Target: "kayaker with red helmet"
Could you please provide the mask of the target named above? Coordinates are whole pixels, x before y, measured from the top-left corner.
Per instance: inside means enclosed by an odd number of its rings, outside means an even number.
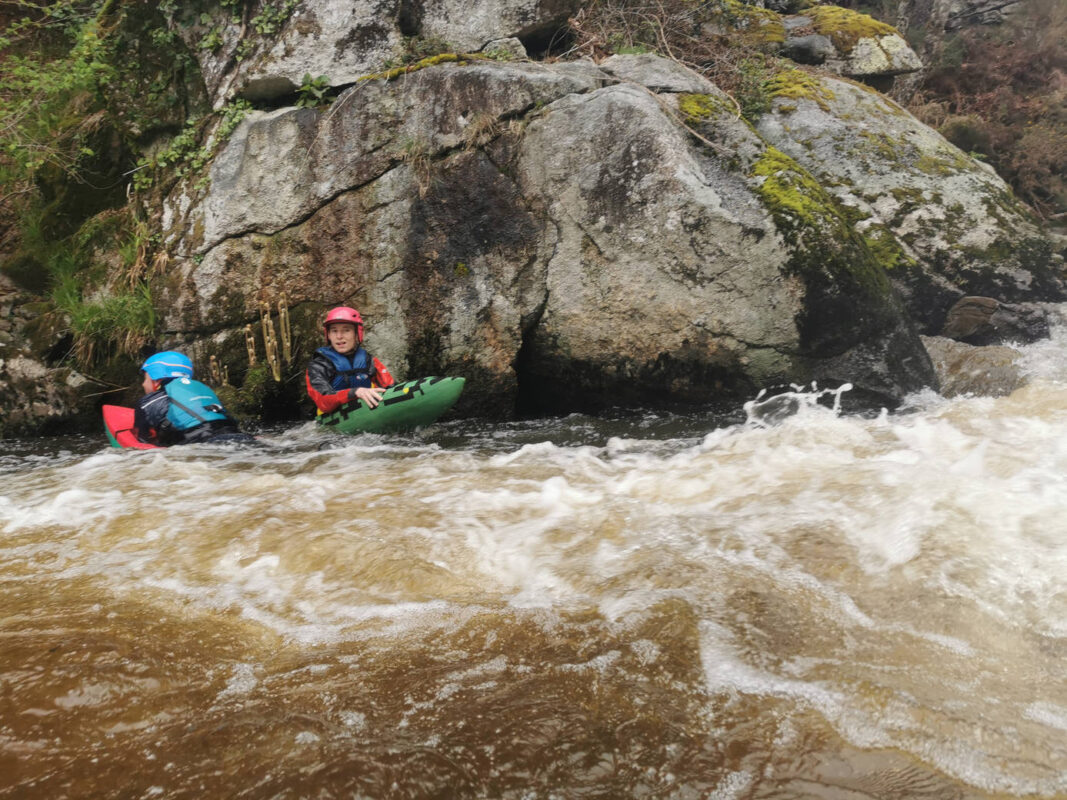
[[[140,441],[163,446],[198,442],[253,441],[252,437],[239,431],[237,424],[228,414],[216,394],[206,385],[193,379],[193,363],[188,357],[178,351],[164,351],[148,357],[142,365],[142,387],[145,393],[135,407],[133,431]]]
[[[307,368],[306,379],[308,393],[320,413],[328,413],[355,399],[361,400],[370,408],[376,408],[385,389],[396,382],[381,362],[369,355],[363,347],[364,327],[362,317],[356,309],[344,306],[331,309],[326,315],[324,329],[327,345],[316,350]]]

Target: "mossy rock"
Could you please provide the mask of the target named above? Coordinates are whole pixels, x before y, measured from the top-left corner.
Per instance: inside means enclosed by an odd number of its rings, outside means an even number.
[[[710,11],[712,19],[736,33],[734,37],[740,45],[762,50],[776,50],[786,40],[786,30],[781,15],[772,10],[760,7],[736,0],[717,0],[705,6],[705,13]]]
[[[799,69],[785,69],[776,72],[773,77],[765,81],[762,85],[763,91],[773,99],[778,98],[787,98],[796,100],[805,99],[813,101],[823,110],[829,110],[829,102],[834,99],[834,95],[816,76]]]
[[[427,68],[447,63],[452,63],[462,66],[476,60],[493,60],[489,55],[480,53],[442,53],[419,60],[414,63],[367,75],[360,78],[360,82],[376,80],[383,80],[388,81],[393,80],[401,76]]]
[[[0,271],[14,282],[18,287],[36,294],[44,293],[49,288],[50,278],[47,270],[37,257],[25,252],[21,251],[0,263]]]
[[[853,10],[831,5],[811,7],[804,14],[812,19],[812,26],[818,34],[828,37],[841,54],[846,55],[851,53],[860,39],[894,35],[899,36],[899,31],[892,26],[867,15]]]
[[[906,252],[892,232],[884,225],[876,224],[861,232],[869,250],[881,266],[890,273],[901,270],[919,268],[918,262]]]
[[[803,352],[824,354],[842,352],[855,343],[892,326],[894,316],[898,313],[888,275],[877,257],[854,227],[842,205],[793,159],[773,147],[768,147],[751,166],[750,175],[756,182],[756,191],[792,252],[788,265],[789,270],[804,281],[806,288],[805,310],[797,321]]]
[[[834,207],[834,202],[813,177],[794,160],[774,147],[767,147],[752,167],[751,176],[764,179],[758,185],[758,193],[780,227],[788,231],[796,231],[804,228],[833,229],[844,224],[844,220]]]

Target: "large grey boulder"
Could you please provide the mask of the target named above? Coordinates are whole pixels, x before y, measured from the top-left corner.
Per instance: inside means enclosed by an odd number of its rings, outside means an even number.
[[[799,162],[849,210],[856,225],[902,292],[910,312],[926,333],[939,334],[951,306],[964,295],[981,295],[1006,303],[1061,300],[1067,298],[1062,272],[1062,261],[1025,206],[1014,197],[1008,187],[990,168],[966,155],[890,100],[874,91],[850,82],[796,71],[779,77],[772,111],[759,119],[758,130],[763,137]]]
[[[517,117],[567,94],[589,91],[610,79],[590,64],[564,64],[552,69],[537,63],[502,65],[477,61],[464,65],[422,69],[394,79],[361,82],[341,96],[326,112],[288,107],[271,112],[251,112],[211,163],[207,192],[190,180],[164,202],[163,223],[165,241],[183,255],[202,255],[224,239],[248,232],[274,233],[305,217],[339,194],[369,183],[401,164],[419,164],[466,145],[480,127],[490,126],[501,119]]]
[[[262,101],[293,94],[307,73],[314,77],[325,75],[332,87],[349,86],[365,75],[376,73],[405,53],[405,40],[411,36],[460,53],[480,50],[488,44],[513,37],[534,43],[548,39],[578,7],[578,0],[383,0],[303,0],[298,3],[246,3],[239,13],[212,2],[181,3],[170,15],[171,25],[196,55],[213,107],[217,109],[236,96]]]
[[[700,119],[688,120],[708,139],[697,143],[687,130],[665,123],[662,99],[629,85],[600,89],[586,96],[564,98],[531,124],[519,155],[519,175],[527,194],[543,197],[557,237],[547,267],[547,294],[540,324],[532,333],[526,365],[532,376],[565,397],[585,389],[608,392],[622,400],[678,397],[692,400],[717,386],[728,392],[817,377],[837,381],[855,379],[860,388],[886,397],[933,379],[884,275],[830,207],[829,200],[794,163],[769,150],[719,96],[706,96]],[[788,185],[819,209],[804,219],[777,203],[767,185]],[[692,96],[682,96],[679,110],[691,108]],[[562,370],[566,381],[551,382]]]
[[[306,357],[321,337],[315,317],[325,305],[346,301],[366,315],[368,344],[399,375],[464,374],[469,380],[466,402],[505,416],[519,400],[556,411],[648,402],[708,402],[747,395],[767,385],[810,381],[849,382],[885,403],[935,380],[931,365],[883,271],[835,204],[797,163],[767,145],[736,113],[733,103],[704,79],[657,59],[616,59],[603,70],[588,62],[549,65],[482,62],[445,64],[355,86],[327,111],[289,109],[249,116],[212,164],[208,188],[192,177],[167,202],[168,238],[176,265],[155,287],[167,328],[202,360],[215,354],[240,374],[245,325],[257,321],[261,306],[284,297],[294,314],[295,361]],[[801,215],[775,195],[775,187],[801,196],[808,210]]]

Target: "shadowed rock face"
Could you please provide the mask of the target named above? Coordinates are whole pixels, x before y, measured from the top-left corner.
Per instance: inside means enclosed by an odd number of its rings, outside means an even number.
[[[0,438],[44,432],[67,423],[79,410],[79,400],[88,383],[85,378],[67,367],[54,368],[34,354],[42,351],[47,352],[52,363],[58,362],[70,347],[70,336],[63,331],[64,326],[57,323],[50,325],[47,319],[30,311],[28,306],[31,296],[16,287],[6,276],[0,273]]]
[[[226,144],[211,169],[209,190],[188,185],[167,201],[168,242],[181,257],[174,272],[158,286],[167,328],[195,341],[199,357],[231,358],[240,352],[242,326],[257,319],[260,303],[284,295],[309,321],[297,334],[298,350],[309,353],[319,335],[312,319],[319,308],[342,301],[359,307],[368,321],[367,344],[399,375],[462,374],[468,377],[468,409],[505,416],[515,408],[562,411],[651,403],[703,403],[746,396],[763,386],[803,381],[850,382],[882,403],[935,381],[932,368],[880,264],[841,213],[841,207],[796,162],[770,146],[734,113],[732,103],[711,84],[669,62],[645,56],[617,57],[602,70],[587,61],[556,65],[476,63],[427,67],[392,81],[370,81],[354,87],[325,112],[291,109],[251,115]]]

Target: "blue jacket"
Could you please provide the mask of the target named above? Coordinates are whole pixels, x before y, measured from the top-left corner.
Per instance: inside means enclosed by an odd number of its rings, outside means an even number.
[[[221,402],[212,389],[203,383],[187,378],[177,378],[169,381],[164,385],[163,389],[170,401],[167,416],[174,428],[179,431],[184,432],[208,422],[225,420],[229,419]]]

